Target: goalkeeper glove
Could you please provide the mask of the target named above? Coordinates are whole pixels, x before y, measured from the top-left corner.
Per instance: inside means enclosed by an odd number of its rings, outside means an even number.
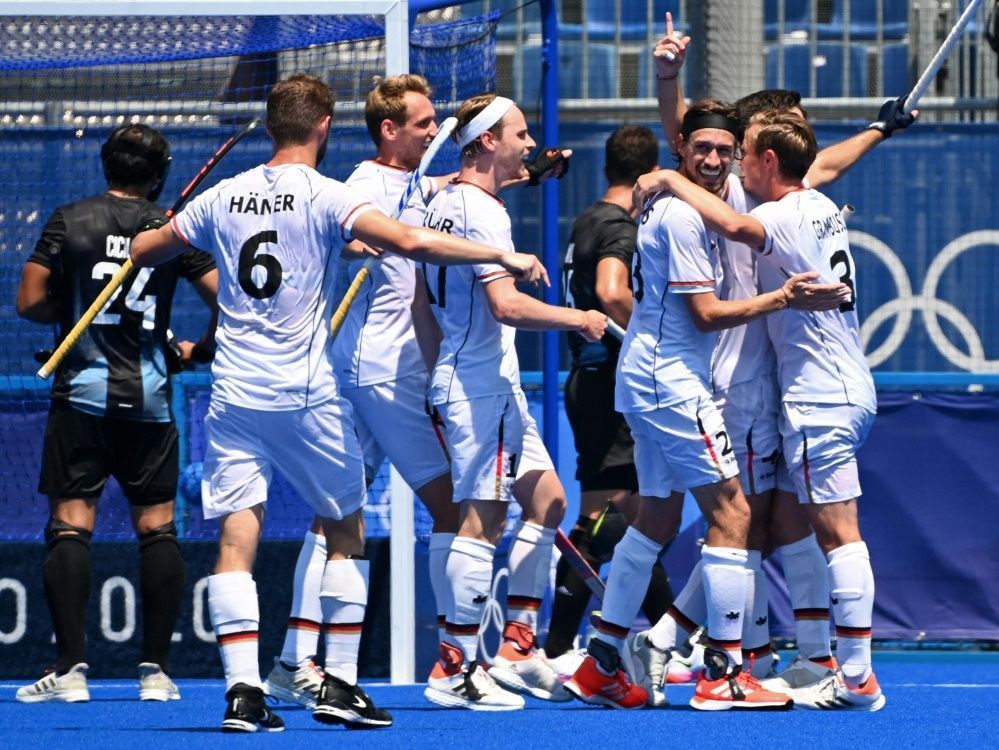
[[[884,138],[888,138],[896,131],[905,129],[914,122],[916,116],[904,112],[903,106],[909,94],[905,94],[897,99],[886,101],[880,109],[876,120],[868,125],[868,129],[878,130]]]
[[[537,157],[525,164],[529,177],[529,185],[538,185],[541,181],[549,176],[561,165],[564,165],[556,178],[561,179],[569,170],[569,160],[560,148],[543,149]]]

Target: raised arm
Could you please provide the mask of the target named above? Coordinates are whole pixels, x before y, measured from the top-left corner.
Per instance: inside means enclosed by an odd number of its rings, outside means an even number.
[[[599,341],[605,333],[607,316],[597,311],[591,310],[586,311],[549,305],[517,290],[512,278],[506,277],[490,281],[484,285],[485,294],[492,315],[497,321],[519,329],[532,330],[556,330],[575,331],[590,341]]]
[[[686,50],[691,40],[689,36],[676,39],[671,12],[666,12],[665,34],[656,44],[653,55],[657,85],[657,93],[660,121],[671,152],[676,152],[676,144],[686,110],[686,104],[679,75],[685,59]]]

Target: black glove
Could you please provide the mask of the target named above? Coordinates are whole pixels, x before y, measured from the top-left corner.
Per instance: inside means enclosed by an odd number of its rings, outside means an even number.
[[[148,220],[144,223],[136,230],[136,234],[146,231],[160,228],[167,223],[167,219],[165,218],[156,217]]]
[[[167,370],[169,374],[173,375],[181,372],[186,368],[182,358],[182,352],[179,346],[175,335],[168,329],[166,333],[166,345],[164,349]]]
[[[211,362],[215,359],[216,347],[215,342],[207,343],[203,338],[192,347],[191,358],[194,362],[201,364],[206,364]]]
[[[569,160],[560,148],[543,149],[539,155],[525,165],[529,175],[529,185],[538,185],[543,178],[551,172],[560,164],[565,164],[557,179],[560,179],[569,171]]]
[[[906,114],[903,109],[908,93],[896,99],[886,101],[880,109],[876,120],[868,125],[868,129],[878,130],[884,138],[888,138],[896,131],[905,129],[915,121],[915,117],[911,114]]]

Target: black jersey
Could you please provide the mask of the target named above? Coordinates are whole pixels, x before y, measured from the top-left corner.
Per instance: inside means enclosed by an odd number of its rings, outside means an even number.
[[[596,269],[600,260],[606,257],[618,257],[630,270],[636,245],[637,225],[628,212],[615,204],[599,201],[586,208],[576,219],[563,261],[563,291],[566,305],[580,309],[603,311],[596,293]],[[621,343],[609,333],[597,344],[589,343],[577,333],[570,332],[568,338],[574,365],[617,358]]]
[[[69,401],[75,407],[90,414],[160,422],[171,421],[169,383],[165,358],[166,332],[178,276],[192,281],[216,267],[208,253],[189,251],[156,268],[136,268],[111,300],[100,312],[57,369],[51,398]],[[50,268],[49,290],[60,309],[60,339],[65,336],[128,258],[130,243],[138,228],[150,220],[165,218],[162,209],[148,201],[104,194],[59,207],[48,221],[29,261]]]

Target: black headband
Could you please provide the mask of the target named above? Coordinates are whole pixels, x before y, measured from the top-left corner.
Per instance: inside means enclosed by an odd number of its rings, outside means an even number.
[[[684,118],[681,132],[685,140],[695,131],[708,128],[725,130],[733,134],[739,140],[742,134],[742,129],[738,120],[723,114],[710,112],[691,116]]]

